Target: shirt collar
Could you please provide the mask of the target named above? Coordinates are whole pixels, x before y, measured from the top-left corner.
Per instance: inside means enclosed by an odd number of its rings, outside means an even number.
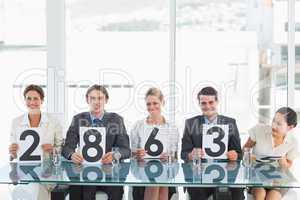
[[[30,127],[29,113],[25,113],[22,120],[22,124],[23,126],[27,126]],[[46,123],[48,119],[46,115],[47,114],[41,113],[41,117],[39,125],[40,126],[45,123]]]
[[[161,124],[153,125],[150,126],[156,127],[167,126],[171,126],[171,125],[168,119],[164,118],[165,122],[166,123]],[[147,116],[144,120],[144,124],[147,125],[149,125],[147,122],[148,117]]]
[[[210,126],[210,124],[214,125],[218,124],[217,119],[218,121],[218,117],[217,115],[213,121],[209,121],[207,117],[205,116],[204,115],[204,120],[205,124],[209,124]]]
[[[293,136],[295,133],[294,134],[295,130],[294,129],[290,130],[287,134],[286,132],[286,135],[283,142],[285,144],[291,143],[289,142],[294,139]]]
[[[105,111],[99,116],[101,117],[96,117],[90,112],[89,112],[92,123],[95,119],[99,119],[101,122],[104,116],[105,112]]]

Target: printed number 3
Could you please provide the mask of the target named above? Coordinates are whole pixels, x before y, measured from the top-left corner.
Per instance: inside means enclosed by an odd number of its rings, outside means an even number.
[[[219,136],[213,139],[213,143],[218,144],[220,148],[217,152],[213,152],[210,148],[205,148],[205,152],[208,153],[206,154],[212,157],[217,157],[222,155],[226,150],[226,146],[222,141],[222,140],[225,136],[225,134],[222,128],[218,127],[212,127],[207,131],[207,135],[211,135],[215,132],[217,132]]]

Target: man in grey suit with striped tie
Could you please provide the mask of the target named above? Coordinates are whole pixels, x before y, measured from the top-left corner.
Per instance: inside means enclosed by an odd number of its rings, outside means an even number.
[[[113,113],[105,112],[104,108],[109,98],[106,88],[100,85],[93,85],[86,91],[86,100],[89,106],[90,110],[89,112],[83,112],[74,116],[71,124],[67,132],[65,143],[62,150],[62,155],[67,159],[72,161],[77,164],[81,164],[83,161],[83,156],[75,150],[79,146],[80,136],[80,127],[105,127],[106,131],[106,146],[104,154],[99,161],[103,164],[111,164],[113,159],[112,152],[112,147],[118,147],[121,154],[121,159],[125,159],[130,157],[131,151],[130,153],[129,138],[124,123],[123,119],[120,115]],[[119,186],[72,186],[77,188],[76,189],[77,195],[71,195],[75,198],[87,200],[94,200],[96,191],[100,190],[105,192],[111,200],[121,200],[123,196],[123,187]]]

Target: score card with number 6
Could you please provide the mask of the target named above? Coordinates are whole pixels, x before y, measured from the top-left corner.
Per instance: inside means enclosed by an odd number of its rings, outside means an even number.
[[[167,152],[169,146],[173,143],[174,143],[174,137],[178,137],[173,133],[176,133],[176,129],[170,128],[161,128],[159,129],[155,127],[154,129],[145,129],[145,132],[149,132],[149,136],[142,141],[142,145],[147,152],[145,158],[159,158],[159,157],[162,153]]]

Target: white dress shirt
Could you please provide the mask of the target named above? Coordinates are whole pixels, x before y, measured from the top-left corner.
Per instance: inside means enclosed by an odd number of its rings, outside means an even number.
[[[178,151],[178,147],[179,133],[177,127],[173,126],[168,122],[165,123],[161,125],[152,125],[147,123],[147,119],[143,119],[136,122],[131,131],[130,139],[131,143],[131,147],[132,151],[134,151],[139,148],[143,148],[142,146],[145,144],[150,135],[152,131],[155,127],[161,130],[164,130],[170,132],[172,137],[169,137],[169,145],[173,145],[176,149],[173,149],[177,151]]]
[[[62,127],[58,120],[53,115],[46,113],[41,113],[41,117],[40,122],[38,128],[40,128],[43,135],[41,137],[41,144],[51,144],[55,147],[59,149],[61,148],[63,138],[62,135]],[[15,188],[16,190],[20,189],[24,189],[33,197],[32,199],[40,200],[41,199],[50,200],[51,191],[56,185],[44,184],[46,185],[32,183],[25,186],[19,185]],[[18,117],[13,120],[11,130],[10,136],[10,140],[11,144],[13,143],[17,143],[18,132],[23,129],[23,130],[27,128],[31,128],[28,113],[26,113]]]
[[[40,122],[38,127],[42,130],[41,143],[42,144],[51,144],[56,147],[60,148],[62,144],[63,137],[62,136],[62,127],[58,120],[53,115],[46,113],[41,113],[41,117]],[[23,130],[21,129],[31,128],[28,113],[26,113],[18,117],[13,120],[11,129],[10,138],[10,143],[17,143],[18,131]]]
[[[249,134],[252,141],[256,142],[255,146],[253,148],[253,152],[255,155],[274,156],[281,156],[279,157],[285,156],[290,160],[294,160],[295,158],[299,156],[298,145],[298,143],[294,135],[295,134],[294,130],[289,131],[286,135],[282,144],[278,145],[277,147],[273,147],[272,130],[271,126],[262,124],[259,124],[249,130]]]

